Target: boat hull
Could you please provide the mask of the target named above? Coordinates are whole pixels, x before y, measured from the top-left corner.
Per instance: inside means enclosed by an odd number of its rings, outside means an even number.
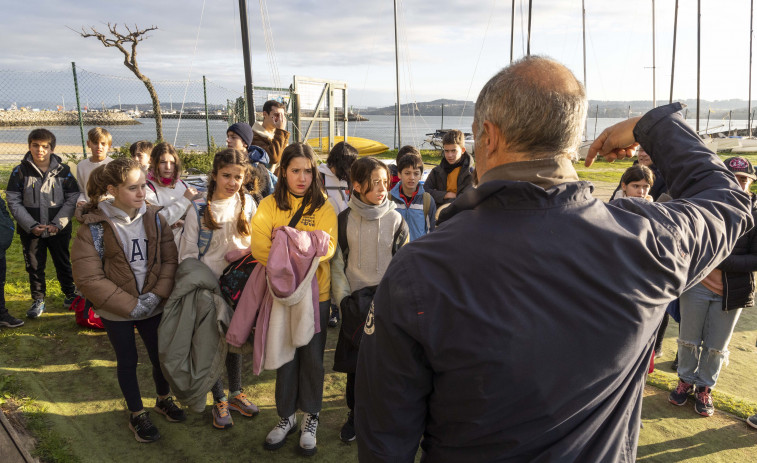
[[[389,150],[388,146],[380,142],[374,140],[363,138],[349,136],[347,142],[358,150],[358,156],[367,156],[380,154]],[[310,146],[325,153],[329,152],[328,145],[329,141],[328,137],[307,139],[307,142]],[[343,136],[336,136],[334,139],[334,143],[345,141]]]

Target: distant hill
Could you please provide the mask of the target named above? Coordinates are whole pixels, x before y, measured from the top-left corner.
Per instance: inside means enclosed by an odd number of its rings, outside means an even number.
[[[427,102],[409,103],[401,105],[401,112],[403,116],[407,115],[442,116],[442,105],[444,105],[444,115],[449,116],[473,116],[473,110],[475,105],[473,101],[468,101],[444,99],[439,99]],[[396,111],[396,105],[382,107],[371,107],[353,111],[365,116],[374,115],[394,115]]]

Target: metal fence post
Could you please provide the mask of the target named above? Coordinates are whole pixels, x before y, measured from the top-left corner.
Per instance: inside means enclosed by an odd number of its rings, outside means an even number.
[[[204,97],[205,117],[206,127],[207,153],[210,154],[211,147],[210,143],[209,124],[208,107],[207,102],[206,79],[205,75],[203,75],[203,89]]]
[[[86,146],[83,128],[83,120],[80,103],[77,75],[76,71],[75,62],[72,62],[72,67],[76,99],[78,116],[80,131],[83,153],[83,158],[86,158]]]

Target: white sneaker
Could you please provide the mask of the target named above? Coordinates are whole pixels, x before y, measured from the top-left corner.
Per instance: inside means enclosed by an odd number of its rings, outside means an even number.
[[[267,450],[275,450],[280,448],[285,444],[287,436],[295,432],[296,430],[296,417],[294,413],[290,417],[286,418],[282,417],[277,425],[268,434],[264,443],[264,448]]]
[[[304,455],[309,456],[313,455],[317,452],[316,443],[316,435],[319,419],[319,413],[311,414],[306,413],[301,428],[301,433],[299,445],[301,450]]]

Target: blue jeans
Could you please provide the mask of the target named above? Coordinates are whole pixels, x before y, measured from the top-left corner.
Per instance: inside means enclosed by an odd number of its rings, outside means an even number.
[[[727,311],[722,310],[722,296],[715,294],[700,283],[681,295],[680,300],[681,321],[678,342],[678,375],[680,379],[688,383],[698,386],[714,387],[724,362],[727,364],[728,352],[727,348],[734,329],[742,309],[731,310]]]

